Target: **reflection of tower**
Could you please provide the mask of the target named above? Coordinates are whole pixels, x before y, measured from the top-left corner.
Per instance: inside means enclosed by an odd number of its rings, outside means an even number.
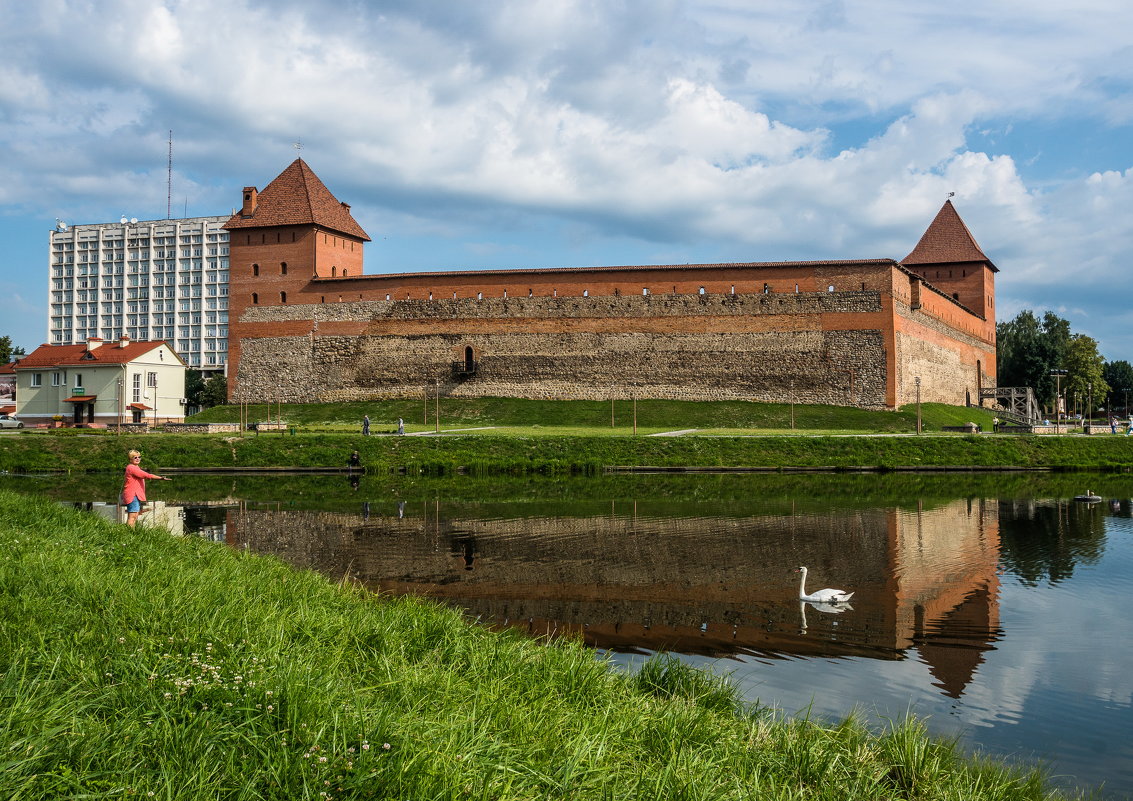
[[[996,607],[995,599],[985,586],[970,592],[963,602],[934,621],[919,620],[916,638],[916,649],[936,680],[935,684],[949,697],[959,698],[974,676],[983,659],[983,653],[992,648],[996,630],[993,619]]]
[[[999,636],[998,604],[1000,540],[998,504],[980,499],[963,499],[926,511],[919,502],[915,511],[895,511],[891,525],[891,575],[895,644],[899,650],[914,646],[943,692],[951,697],[959,697],[971,681],[986,652]]]

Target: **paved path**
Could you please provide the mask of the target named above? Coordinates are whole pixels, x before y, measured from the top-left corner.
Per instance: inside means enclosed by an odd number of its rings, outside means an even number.
[[[683,436],[683,435],[696,432],[699,429],[685,429],[681,430],[677,430],[664,432],[660,432],[648,435],[648,436],[659,437],[674,437]]]
[[[434,436],[471,431],[484,430],[490,430],[496,428],[495,426],[480,427],[456,429],[447,429],[439,432],[433,431],[407,432],[403,436]],[[395,434],[394,436],[399,436]]]

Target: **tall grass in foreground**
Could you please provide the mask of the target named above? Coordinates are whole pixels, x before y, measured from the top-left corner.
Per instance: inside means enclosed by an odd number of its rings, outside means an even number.
[[[416,600],[376,597],[268,559],[156,530],[132,530],[38,499],[0,491],[0,797],[29,799],[85,798],[242,799],[590,799],[1046,799],[1041,777],[965,760],[951,745],[930,739],[913,723],[874,738],[852,720],[839,725],[787,720],[742,706],[732,685],[663,657],[633,676],[620,675],[579,645],[566,642],[543,645],[513,633],[494,633],[469,624],[456,613]]]

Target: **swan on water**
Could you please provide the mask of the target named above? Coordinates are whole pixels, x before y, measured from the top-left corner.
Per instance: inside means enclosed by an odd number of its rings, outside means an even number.
[[[839,589],[825,588],[809,594],[806,591],[805,586],[808,570],[806,566],[799,566],[795,571],[801,573],[799,593],[799,600],[827,604],[847,603],[854,593]]]

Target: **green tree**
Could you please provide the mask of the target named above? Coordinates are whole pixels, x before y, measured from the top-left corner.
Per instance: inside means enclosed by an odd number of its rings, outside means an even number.
[[[1107,362],[1103,370],[1103,378],[1110,388],[1110,400],[1108,405],[1110,409],[1121,408],[1126,416],[1129,412],[1129,397],[1133,390],[1133,366],[1125,359],[1111,362]]]
[[[1065,367],[1068,372],[1064,385],[1069,393],[1078,399],[1083,408],[1091,401],[1094,407],[1086,411],[1087,416],[1091,416],[1101,400],[1109,393],[1110,387],[1103,377],[1104,360],[1098,352],[1096,340],[1084,334],[1074,334],[1070,339],[1066,354]]]
[[[185,382],[185,394],[187,405],[198,408],[202,407],[201,397],[205,387],[205,381],[200,371],[189,367],[186,371]]]
[[[25,350],[21,347],[17,346],[13,346],[12,341],[9,335],[0,336],[0,364],[7,363],[11,361],[14,357],[20,358],[26,355]]]
[[[227,402],[227,385],[226,378],[222,375],[215,375],[204,382],[204,387],[200,397],[201,405],[202,408],[208,408],[213,406],[222,405]]]
[[[997,324],[997,382],[999,386],[1028,386],[1033,389],[1039,402],[1050,406],[1054,399],[1057,383],[1050,374],[1053,369],[1067,369],[1064,364],[1071,337],[1069,322],[1048,311],[1040,320],[1031,310],[1023,310],[1014,319]]]

